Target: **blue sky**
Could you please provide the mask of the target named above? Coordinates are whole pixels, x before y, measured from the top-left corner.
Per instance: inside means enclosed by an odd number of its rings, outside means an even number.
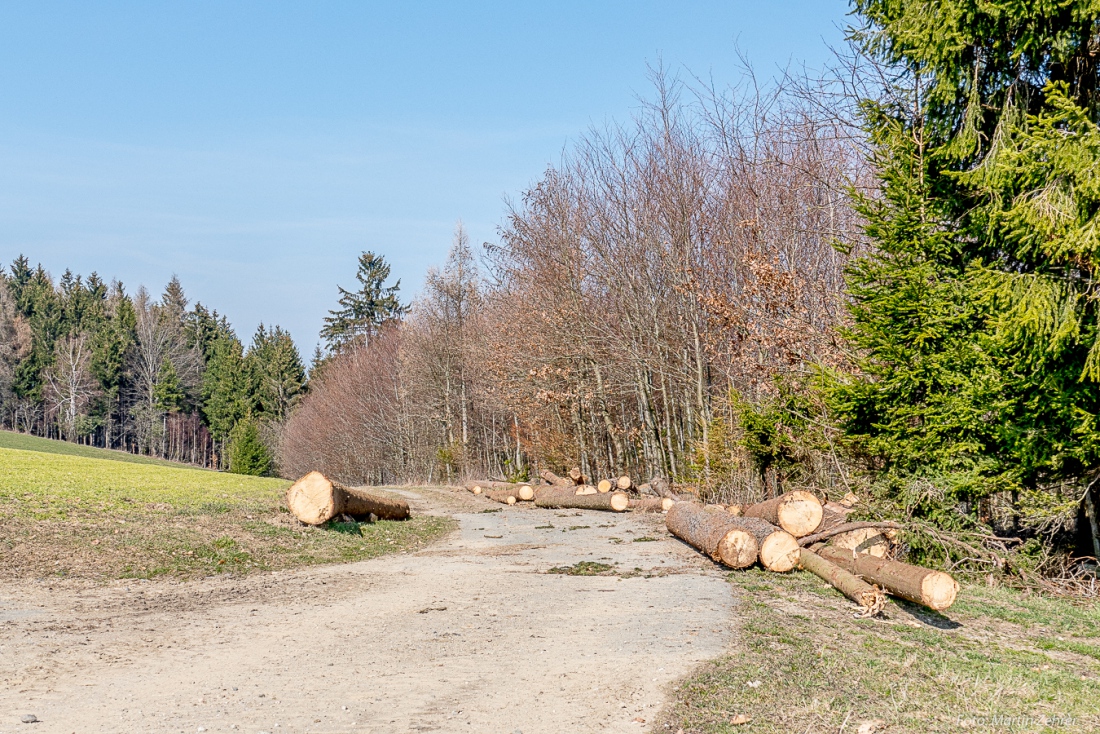
[[[351,286],[358,252],[370,248],[388,258],[407,298],[420,287],[426,268],[444,259],[456,221],[463,219],[474,243],[494,240],[508,198],[516,198],[588,127],[628,118],[648,91],[647,65],[662,62],[672,70],[730,84],[738,78],[738,48],[765,74],[792,61],[819,66],[842,39],[848,4],[838,0],[626,2],[223,2],[0,2],[0,263],[24,253],[59,277],[66,267],[159,292],[175,272],[190,297],[226,314],[246,341],[260,321],[289,328],[306,357],[312,351],[323,316],[335,305],[337,284]]]

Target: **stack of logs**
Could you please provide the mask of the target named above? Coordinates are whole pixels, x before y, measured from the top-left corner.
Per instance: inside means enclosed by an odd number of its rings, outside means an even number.
[[[674,535],[712,559],[739,570],[758,563],[768,570],[783,573],[799,566],[825,580],[861,607],[859,616],[872,616],[883,609],[886,592],[941,612],[954,602],[959,584],[946,573],[888,559],[899,525],[891,522],[849,522],[847,517],[858,498],[850,494],[839,502],[824,502],[809,492],[796,490],[748,507],[701,504],[678,497],[666,480],[658,477],[647,484],[635,485],[629,476],[601,480],[593,486],[576,467],[565,478],[544,470],[539,485],[486,481],[467,484],[469,491],[501,503],[533,502],[536,507],[655,512],[666,512],[666,527]]]

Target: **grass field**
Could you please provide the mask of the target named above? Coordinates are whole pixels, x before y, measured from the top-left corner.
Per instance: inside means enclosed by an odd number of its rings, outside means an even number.
[[[0,578],[78,577],[99,579],[168,576],[187,578],[230,571],[239,573],[320,563],[358,560],[417,547],[450,530],[451,520],[422,515],[406,522],[352,523],[316,528],[302,527],[287,513],[282,500],[288,481],[213,472],[166,463],[152,464],[44,452],[0,447]]]
[[[101,449],[67,442],[36,437],[10,431],[0,430],[0,449],[15,449],[45,453],[111,460],[130,463],[165,466],[180,466],[180,464],[152,457],[136,455],[125,451]]]
[[[732,611],[741,628],[738,653],[707,664],[676,691],[676,702],[657,730],[690,734],[714,733],[863,732],[1100,732],[1100,609],[1095,605],[1025,595],[1015,590],[965,586],[956,605],[942,615],[903,602],[887,604],[886,619],[854,620],[851,606],[817,578],[805,572],[780,575],[752,570],[729,575],[743,601]],[[752,718],[746,726],[732,723],[738,714]],[[860,729],[860,725],[878,721],[882,725]]]

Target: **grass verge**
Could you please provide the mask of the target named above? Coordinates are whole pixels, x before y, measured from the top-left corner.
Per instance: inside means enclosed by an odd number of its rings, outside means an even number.
[[[920,732],[1100,732],[1100,608],[1061,600],[1029,596],[1007,589],[964,586],[956,605],[942,615],[904,602],[888,604],[885,619],[854,620],[853,607],[813,575],[801,572],[784,575],[750,570],[729,575],[741,598],[734,612],[742,624],[736,652],[708,664],[676,688],[676,700],[655,730],[688,734],[735,732]],[[735,725],[738,715],[751,718],[747,724]]]
[[[363,560],[394,552],[417,549],[453,528],[450,518],[417,516],[407,522],[333,523],[321,528],[303,527],[287,513],[283,500],[286,480],[226,474],[171,465],[163,466],[0,448],[0,579],[59,577],[97,579],[170,577],[191,578],[227,572],[242,573],[315,564]]]

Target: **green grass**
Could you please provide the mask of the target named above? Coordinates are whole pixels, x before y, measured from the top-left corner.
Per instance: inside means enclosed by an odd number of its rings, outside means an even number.
[[[11,449],[116,461],[129,463],[176,467],[185,465],[157,458],[132,454],[126,451],[101,449],[67,442],[36,437],[4,430],[0,430],[0,449]]]
[[[1071,732],[1100,730],[1100,610],[1095,605],[1031,596],[1007,589],[964,586],[957,604],[942,615],[902,602],[888,604],[885,619],[854,620],[854,607],[816,577],[803,572],[781,575],[752,570],[729,575],[741,598],[733,612],[741,627],[737,653],[708,664],[678,687],[676,701],[656,730],[684,730],[685,734],[740,732],[855,732],[862,722],[882,720],[888,732]],[[733,726],[730,720],[739,713],[751,717],[750,725]]]
[[[283,501],[287,480],[233,475],[174,465],[154,465],[0,448],[0,578],[76,577],[97,579],[168,576],[185,578],[227,572],[243,572],[366,559],[393,552],[418,548],[454,527],[448,518],[418,516],[407,522],[333,523],[321,528],[303,527],[288,514]]]

